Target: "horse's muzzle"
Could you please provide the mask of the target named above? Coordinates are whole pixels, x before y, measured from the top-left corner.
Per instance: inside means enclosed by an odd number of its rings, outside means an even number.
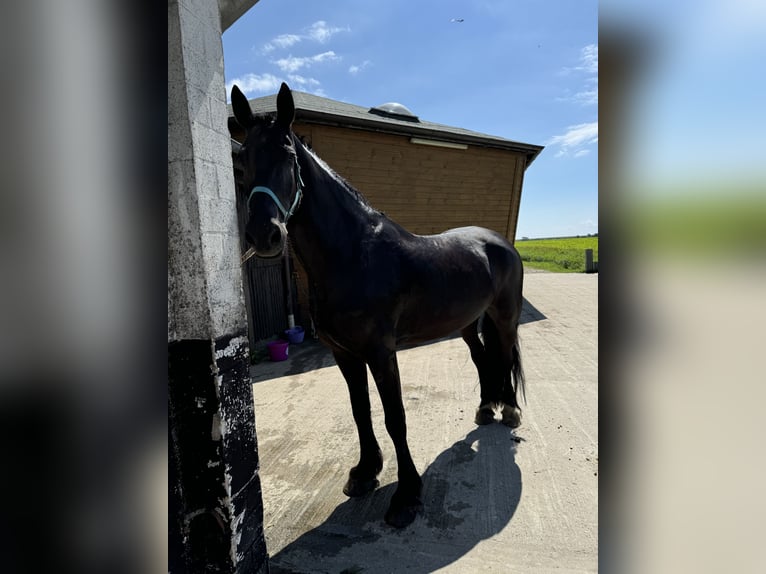
[[[246,241],[254,248],[256,256],[264,258],[272,258],[280,255],[284,249],[286,240],[286,232],[283,225],[273,218],[272,220],[265,224],[260,226],[255,226],[252,221],[248,223],[245,233]]]

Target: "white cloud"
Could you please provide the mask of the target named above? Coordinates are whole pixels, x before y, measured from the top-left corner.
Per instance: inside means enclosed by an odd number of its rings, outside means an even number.
[[[573,96],[573,100],[584,105],[598,105],[598,88],[597,86],[593,89],[588,89],[578,92]]]
[[[304,87],[315,87],[320,85],[319,81],[313,78],[307,78],[300,75],[292,74],[287,76],[291,84],[298,85]]]
[[[287,48],[301,41],[301,37],[294,34],[283,34],[273,39],[263,47],[263,51],[268,53],[278,48],[283,49]]]
[[[564,133],[553,137],[546,143],[549,145],[560,147],[555,157],[569,156],[580,157],[588,154],[591,151],[585,147],[598,143],[598,121],[580,124],[568,127]]]
[[[574,95],[569,95],[572,91],[566,90],[569,94],[563,97],[557,99],[561,101],[574,102],[583,105],[598,105],[598,44],[588,44],[580,50],[579,65],[572,67],[566,67],[561,70],[561,74],[565,76],[569,76],[573,73],[586,74],[584,81],[585,87],[576,92]]]
[[[277,49],[285,49],[293,46],[305,40],[313,41],[321,44],[325,44],[335,35],[341,32],[350,32],[350,27],[339,27],[329,26],[326,21],[321,20],[304,29],[304,34],[283,34],[274,38],[263,46],[262,53],[270,53]]]
[[[350,31],[350,28],[332,27],[325,22],[320,20],[310,26],[305,37],[323,44],[327,42],[332,36],[340,32]]]
[[[236,84],[245,95],[271,93],[276,92],[281,85],[282,79],[268,73],[259,75],[250,73],[234,79],[226,83],[226,92],[228,97],[234,84]]]
[[[298,75],[288,75],[291,85],[296,86],[301,90],[306,91],[320,95],[324,95],[324,91],[321,87],[321,82],[314,78],[308,78]]]
[[[270,94],[277,92],[283,81],[287,81],[292,88],[326,97],[326,94],[321,86],[321,82],[317,79],[296,74],[287,74],[287,80],[269,73],[260,75],[250,73],[234,79],[226,83],[226,88],[227,98],[229,97],[232,87],[236,84],[242,91],[248,97]]]
[[[355,75],[362,71],[371,65],[371,61],[365,59],[361,64],[357,65],[353,65],[349,67],[348,72],[353,75]]]
[[[598,44],[590,44],[581,49],[581,57],[580,55],[581,66],[577,67],[576,69],[585,71],[591,74],[598,74]]]
[[[598,90],[591,90],[589,91],[578,92],[574,97],[574,100],[579,103],[585,106],[590,105],[598,105]]]
[[[296,72],[305,67],[309,67],[314,64],[328,61],[339,60],[340,58],[332,51],[327,51],[313,56],[305,57],[295,57],[291,55],[285,58],[278,59],[272,63],[276,64],[283,72]]]
[[[327,95],[321,86],[321,82],[315,78],[307,77],[295,74],[289,74],[288,79],[290,83],[290,87],[301,91],[305,91],[323,97],[327,97]]]
[[[563,67],[560,71],[560,75],[570,75],[574,72],[584,72],[589,75],[598,74],[598,44],[589,44],[582,48],[581,47],[579,58],[578,57],[579,64],[575,66],[569,66]]]

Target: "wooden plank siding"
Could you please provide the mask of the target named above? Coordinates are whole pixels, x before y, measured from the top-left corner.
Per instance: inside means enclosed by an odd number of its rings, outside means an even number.
[[[523,187],[523,181],[525,172],[526,162],[524,156],[518,155],[516,159],[515,178],[513,188],[513,200],[511,204],[511,210],[507,226],[507,230],[506,236],[513,244],[515,241],[516,231],[517,225],[521,191]]]
[[[467,225],[478,225],[498,231],[513,241],[515,230],[515,219],[525,159],[523,155],[503,150],[471,146],[464,150],[459,150],[412,144],[408,137],[325,126],[295,124],[295,131],[305,139],[322,159],[363,194],[372,205],[414,233],[429,234]]]

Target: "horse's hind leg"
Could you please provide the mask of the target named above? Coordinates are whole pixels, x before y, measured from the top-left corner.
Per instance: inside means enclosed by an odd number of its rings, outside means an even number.
[[[352,356],[342,352],[334,351],[336,361],[347,383],[350,395],[353,416],[357,427],[360,446],[360,459],[358,464],[351,469],[348,480],[343,490],[346,495],[352,497],[361,496],[376,489],[379,484],[377,477],[382,468],[382,455],[373,430],[370,407],[366,363]]]
[[[518,313],[506,313],[494,311],[492,320],[494,329],[490,332],[485,332],[485,338],[495,339],[496,344],[492,345],[493,349],[492,356],[488,359],[499,367],[501,371],[502,385],[500,391],[500,398],[502,423],[512,428],[518,427],[521,422],[521,412],[517,398],[517,394],[524,391],[524,376],[522,368],[518,340]]]
[[[487,351],[478,334],[478,319],[460,331],[462,337],[468,346],[474,363],[479,374],[481,393],[480,405],[477,409],[475,419],[476,425],[485,425],[494,422],[495,418],[494,406],[500,399],[499,394],[500,390],[489,369]]]
[[[512,428],[518,427],[521,423],[521,410],[518,403],[517,394],[519,391],[523,391],[523,373],[521,369],[520,356],[518,342],[517,327],[513,327],[510,333],[505,337],[501,337],[504,341],[505,349],[509,349],[511,352],[505,351],[504,361],[506,374],[503,387],[501,394],[502,406],[501,415],[503,424]]]

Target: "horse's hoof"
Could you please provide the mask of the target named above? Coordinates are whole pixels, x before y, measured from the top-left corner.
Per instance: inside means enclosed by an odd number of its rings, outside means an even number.
[[[475,420],[475,424],[480,425],[485,425],[493,423],[495,420],[495,416],[494,409],[490,406],[484,406],[478,408],[476,412]]]
[[[417,498],[404,505],[396,505],[393,501],[385,515],[385,522],[389,525],[395,528],[403,528],[411,524],[415,519],[418,513],[423,509],[423,503]]]
[[[347,482],[343,489],[344,494],[350,497],[361,497],[375,490],[379,486],[379,482],[376,478],[368,479],[356,479],[350,476]]]
[[[502,412],[502,423],[510,428],[516,428],[520,426],[521,420],[521,412],[518,408],[508,405],[504,405]]]

